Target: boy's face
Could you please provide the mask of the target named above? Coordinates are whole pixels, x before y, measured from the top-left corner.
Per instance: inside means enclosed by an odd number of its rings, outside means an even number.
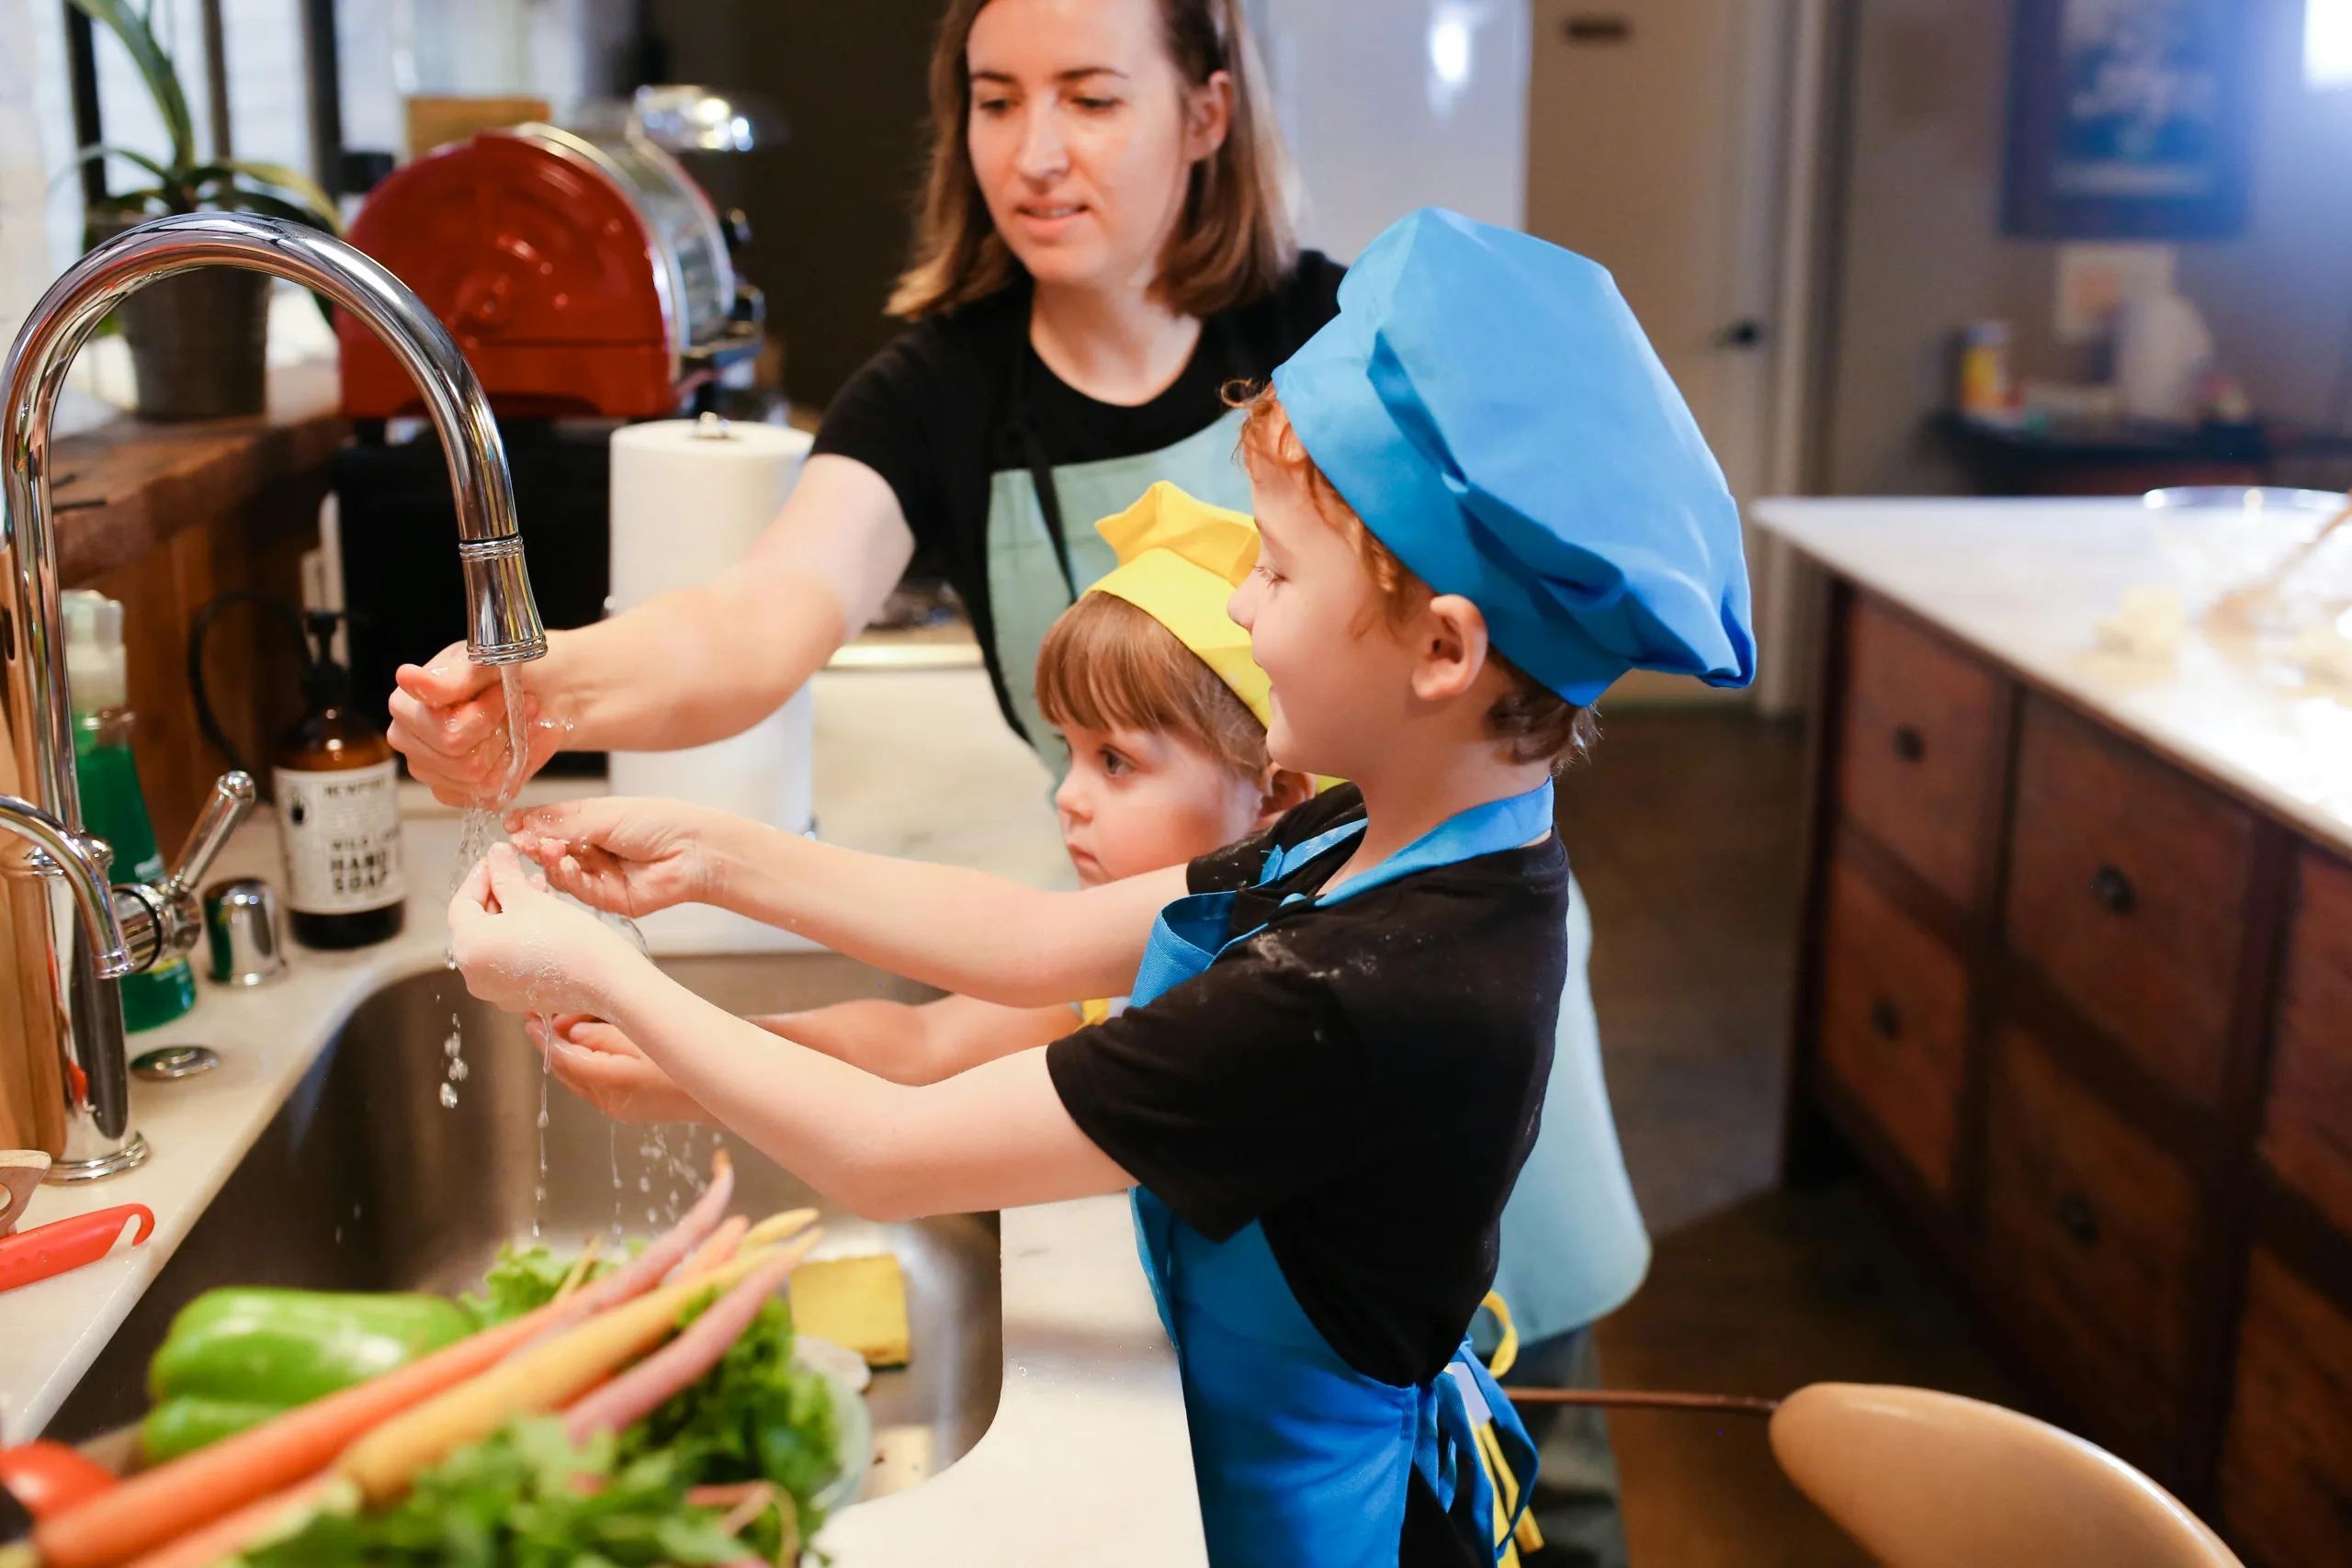
[[[1352,545],[1317,512],[1305,485],[1283,468],[1252,471],[1253,508],[1261,530],[1261,550],[1256,569],[1232,596],[1227,613],[1250,633],[1253,657],[1272,681],[1272,719],[1268,730],[1269,754],[1282,767],[1351,778],[1363,777],[1412,707],[1415,661],[1406,643],[1388,633],[1375,589]]]
[[[1256,827],[1266,801],[1266,789],[1197,749],[1165,735],[1125,729],[1100,731],[1069,723],[1060,730],[1070,752],[1070,767],[1055,795],[1064,842],[1083,886],[1091,886],[1182,863],[1237,840]]]

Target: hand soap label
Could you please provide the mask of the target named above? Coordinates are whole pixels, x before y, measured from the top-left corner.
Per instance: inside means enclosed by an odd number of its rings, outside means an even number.
[[[329,773],[276,769],[274,782],[288,880],[288,907],[300,913],[329,915],[375,910],[405,899],[396,761]]]

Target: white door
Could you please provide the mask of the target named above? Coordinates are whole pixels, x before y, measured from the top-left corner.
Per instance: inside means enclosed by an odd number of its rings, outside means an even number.
[[[1607,265],[1692,409],[1735,492],[1746,501],[1766,483],[1777,344],[1775,307],[1788,0],[1534,0],[1528,109],[1527,230]],[[1696,682],[1636,676],[1611,690],[1617,699],[1715,694]]]
[[[1501,226],[1521,228],[1526,162],[1530,0],[1250,0],[1282,123],[1295,155],[1304,190],[1303,242],[1348,262],[1395,220],[1421,206],[1440,205]]]

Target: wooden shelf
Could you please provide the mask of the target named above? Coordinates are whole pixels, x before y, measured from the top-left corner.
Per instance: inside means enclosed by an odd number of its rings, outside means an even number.
[[[177,534],[235,515],[280,487],[291,486],[323,494],[329,454],[348,436],[347,423],[329,413],[289,419],[265,416],[176,424],[153,424],[125,418],[55,444],[52,486],[62,581],[66,586],[94,586],[98,579],[167,545]]]

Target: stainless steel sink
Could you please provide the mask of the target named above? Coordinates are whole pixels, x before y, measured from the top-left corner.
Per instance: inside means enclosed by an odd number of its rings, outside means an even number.
[[[457,975],[439,971],[397,982],[365,1001],[309,1072],[53,1422],[48,1435],[76,1442],[140,1417],[145,1408],[144,1369],[175,1312],[201,1291],[224,1283],[267,1283],[336,1290],[463,1290],[477,1281],[501,1243],[541,1234],[551,1247],[571,1251],[589,1234],[650,1235],[693,1199],[719,1135],[707,1128],[616,1125],[548,1079],[518,1021],[468,998]],[[754,1217],[803,1204],[824,1210],[822,1256],[895,1252],[908,1276],[913,1364],[875,1375],[868,1405],[899,1484],[936,1471],[971,1449],[993,1419],[1001,1386],[1001,1306],[997,1216],[970,1213],[879,1226],[839,1212],[772,1162],[729,1137],[739,1178],[734,1210]],[[919,1001],[931,993],[834,954],[673,960],[663,966],[694,989],[738,1013],[793,1010],[865,996]],[[455,1029],[462,1043],[463,1078],[451,1084],[446,1043]]]

